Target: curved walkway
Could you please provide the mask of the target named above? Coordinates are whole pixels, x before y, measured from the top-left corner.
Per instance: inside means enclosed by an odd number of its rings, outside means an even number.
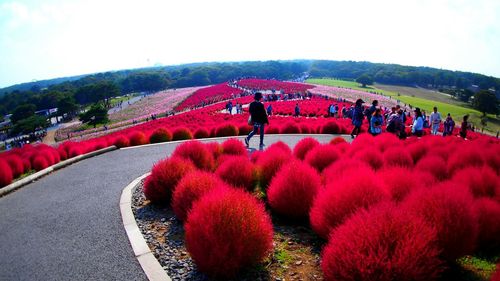
[[[13,280],[147,280],[135,257],[122,223],[119,206],[121,192],[132,180],[149,171],[154,163],[167,156],[174,150],[178,143],[166,143],[127,149],[117,150],[76,163],[63,169],[59,170],[0,199],[0,281]],[[271,135],[264,139],[268,146],[280,139],[293,147],[304,135]],[[332,139],[332,135],[316,135],[315,138],[322,142],[327,142]],[[257,147],[258,135],[251,140],[251,147]],[[204,142],[215,141],[209,139]]]

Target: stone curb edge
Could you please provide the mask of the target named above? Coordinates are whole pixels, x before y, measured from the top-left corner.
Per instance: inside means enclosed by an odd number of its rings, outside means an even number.
[[[123,189],[120,200],[120,210],[122,217],[123,224],[129,240],[134,252],[134,254],[141,266],[149,281],[172,281],[168,275],[157,260],[149,248],[136,222],[132,209],[132,191],[134,187],[138,185],[140,181],[150,175],[150,173],[146,173],[132,181],[132,182]]]
[[[109,152],[117,149],[117,147],[113,145],[105,148],[74,157],[60,162],[44,169],[24,178],[4,187],[0,189],[0,198],[40,178],[55,171],[85,159]]]
[[[246,135],[240,135],[236,136],[220,137],[207,138],[193,139],[164,142],[134,146],[120,148],[120,150],[126,150],[140,148],[145,147],[162,145],[179,143],[191,140],[196,140],[204,142],[221,139],[242,138],[246,137]],[[300,136],[304,137],[311,136],[328,136],[332,137],[332,138],[337,136],[344,137],[348,137],[351,135],[343,134],[275,134],[267,135],[266,133],[266,136]]]

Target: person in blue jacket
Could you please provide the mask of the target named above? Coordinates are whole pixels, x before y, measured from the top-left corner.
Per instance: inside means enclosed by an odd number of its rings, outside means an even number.
[[[382,134],[383,117],[381,113],[381,109],[377,108],[373,114],[370,120],[370,133],[374,136],[379,135],[381,132]]]
[[[354,135],[359,135],[364,117],[362,104],[365,102],[361,99],[357,99],[352,114],[352,123],[354,126],[353,130],[351,132],[351,137],[354,138]]]
[[[422,112],[421,113],[420,108],[417,107],[414,111],[415,113],[414,120],[412,128],[412,134],[413,134],[418,137],[421,137],[423,134],[424,120]]]

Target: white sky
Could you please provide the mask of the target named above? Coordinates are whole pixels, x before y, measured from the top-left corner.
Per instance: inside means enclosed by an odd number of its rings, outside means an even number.
[[[316,0],[288,1],[256,0],[252,1],[184,0],[144,0],[140,1],[116,0],[0,0],[0,87],[28,81],[161,64],[166,65],[193,62],[292,59],[321,59],[366,61],[421,66],[429,66],[446,69],[469,71],[500,77],[500,0],[433,0],[324,1]]]

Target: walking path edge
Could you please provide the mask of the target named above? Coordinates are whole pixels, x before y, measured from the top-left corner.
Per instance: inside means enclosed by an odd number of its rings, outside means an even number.
[[[132,191],[134,187],[138,185],[140,181],[150,175],[150,173],[146,173],[132,181],[130,184],[123,189],[120,200],[120,210],[124,227],[135,255],[147,277],[151,281],[171,281],[171,279],[154,256],[147,244],[135,220],[132,210]]]

